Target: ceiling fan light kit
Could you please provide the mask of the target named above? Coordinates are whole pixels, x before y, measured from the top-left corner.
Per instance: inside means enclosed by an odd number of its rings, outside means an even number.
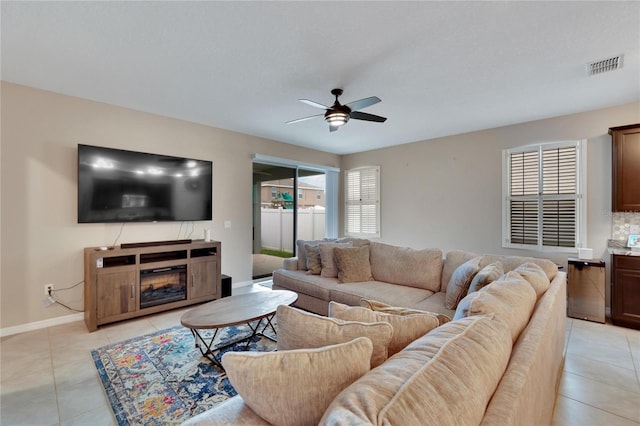
[[[324,105],[307,99],[300,99],[301,102],[316,108],[325,109],[324,119],[329,125],[330,132],[334,132],[340,127],[347,123],[351,118],[359,120],[378,122],[384,122],[387,118],[358,111],[359,110],[375,104],[381,102],[379,98],[375,96],[358,100],[341,106],[338,97],[344,93],[342,89],[337,88],[330,91],[335,97],[335,103],[330,107]],[[324,115],[322,114],[312,116],[298,119],[287,122],[286,124],[291,124]]]

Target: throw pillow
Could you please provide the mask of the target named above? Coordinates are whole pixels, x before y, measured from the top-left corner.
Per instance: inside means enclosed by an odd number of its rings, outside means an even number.
[[[346,243],[323,243],[319,244],[320,256],[322,265],[321,276],[327,278],[337,278],[338,274],[337,266],[335,262],[334,249],[336,247],[352,247],[351,241]]]
[[[425,313],[435,315],[439,321],[439,326],[451,321],[451,317],[447,315],[439,313],[402,307],[395,307],[376,300],[366,299],[364,298],[360,300],[360,306],[375,311],[399,315],[423,314]]]
[[[439,319],[434,315],[426,313],[403,315],[399,315],[374,311],[361,307],[353,307],[332,301],[329,304],[329,316],[348,321],[359,321],[368,323],[385,322],[389,323],[393,328],[393,334],[388,347],[388,355],[389,357],[399,352],[410,343],[439,326]]]
[[[274,352],[228,352],[223,355],[222,362],[231,384],[251,409],[269,423],[280,425],[317,425],[329,405],[341,391],[369,371],[369,362],[373,346],[368,338],[361,337],[345,343],[314,349],[308,349]]]
[[[328,242],[333,240],[331,239],[326,239],[321,240],[296,240],[296,246],[297,250],[296,253],[298,261],[297,269],[301,271],[306,271],[307,269],[306,252],[305,254],[304,244],[316,245],[322,242]]]
[[[304,246],[304,253],[305,251],[307,269],[306,273],[310,275],[318,275],[321,273],[322,265],[321,261],[320,256],[319,248],[317,244],[316,245],[305,243]]]
[[[278,326],[278,335],[277,350],[285,350],[315,348],[347,342],[358,337],[366,337],[370,339],[373,345],[373,351],[371,357],[371,368],[378,366],[388,358],[388,346],[393,334],[393,329],[391,325],[383,322],[371,323],[354,322],[325,317],[281,304],[277,309],[276,318]]]
[[[481,257],[478,256],[465,262],[456,268],[452,275],[447,287],[444,306],[448,309],[455,309],[460,301],[466,294],[473,278],[480,268]]]
[[[475,275],[470,284],[467,294],[477,291],[496,280],[504,274],[504,270],[500,261],[497,261],[488,265],[483,268]]]
[[[489,314],[495,314],[496,318],[505,322],[509,328],[514,343],[529,321],[536,302],[536,294],[531,285],[516,272],[511,271],[501,277],[497,280],[478,291],[467,295],[459,304],[453,319],[454,321],[469,316]]]
[[[369,255],[369,245],[363,245],[359,247],[344,248],[338,247],[334,247],[334,255],[338,272],[338,282],[342,283],[349,282],[358,282],[373,281],[370,264]]]
[[[538,299],[550,288],[550,282],[544,270],[537,264],[532,262],[528,262],[517,267],[514,271],[520,274],[525,280],[529,282],[535,291]]]

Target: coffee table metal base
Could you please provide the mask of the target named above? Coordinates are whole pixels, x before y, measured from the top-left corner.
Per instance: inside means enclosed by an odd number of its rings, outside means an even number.
[[[254,337],[259,336],[264,337],[275,342],[275,338],[263,333],[269,328],[273,331],[274,337],[276,334],[276,330],[271,321],[276,313],[258,319],[254,326],[250,321],[247,325],[251,330],[251,335],[220,346],[213,346],[219,331],[225,327],[215,329],[212,337],[203,337],[200,333],[198,329],[194,328],[190,329],[195,341],[195,346],[199,349],[203,356],[208,359],[223,371],[225,370],[215,353],[221,350],[246,341],[246,344],[243,350],[247,350]]]

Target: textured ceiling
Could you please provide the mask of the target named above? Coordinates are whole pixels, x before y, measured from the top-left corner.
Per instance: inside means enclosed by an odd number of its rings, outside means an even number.
[[[140,2],[1,2],[2,80],[340,154],[358,152],[377,148],[640,101],[640,2]],[[333,100],[329,91],[336,86],[345,89],[340,101],[347,102],[374,95],[383,101],[362,111],[388,117],[384,124],[352,120],[337,132],[329,133],[327,124],[320,118],[288,125],[284,122],[322,112],[296,100],[303,97],[329,106]],[[585,63],[624,53],[624,68],[594,77],[586,76]]]

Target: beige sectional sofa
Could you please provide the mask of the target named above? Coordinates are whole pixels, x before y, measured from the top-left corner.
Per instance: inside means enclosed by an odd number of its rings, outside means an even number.
[[[355,246],[367,245],[372,280],[354,283],[342,282],[336,278],[307,273],[298,259],[285,260],[285,268],[274,273],[274,289],[286,289],[298,292],[299,315],[304,320],[295,326],[308,333],[322,334],[326,345],[319,349],[284,350],[279,353],[227,356],[229,365],[246,356],[252,362],[264,358],[262,368],[234,371],[232,379],[247,381],[243,386],[256,392],[258,396],[243,393],[187,421],[188,426],[204,424],[271,424],[310,424],[350,425],[371,424],[424,424],[541,425],[550,423],[564,358],[566,310],[566,273],[557,271],[557,266],[548,260],[510,256],[481,255],[457,250],[448,252],[445,256],[437,249],[417,250],[380,243],[356,241]],[[361,303],[362,299],[377,300],[389,305],[449,315],[453,320],[437,326],[382,362],[378,360],[369,372],[340,385],[345,388],[330,395],[331,404],[314,407],[319,417],[303,420],[292,409],[297,396],[304,394],[310,404],[317,400],[309,384],[313,382],[313,373],[304,373],[306,379],[288,382],[286,386],[259,389],[266,383],[271,383],[292,355],[303,356],[307,363],[320,350],[325,358],[332,350],[341,351],[341,358],[351,345],[360,345],[350,358],[370,356],[380,344],[380,335],[372,339],[374,346],[365,356],[362,342],[347,342],[354,337],[326,341],[341,323],[338,319],[322,320],[332,307],[340,306],[342,310]],[[445,308],[446,303],[451,303],[454,283],[464,269],[472,264],[475,276],[497,264],[505,271],[497,280],[485,283],[481,289],[468,294],[466,288],[455,297],[456,309]],[[329,381],[333,365],[341,363],[334,359],[332,363],[305,366],[306,371],[325,371]],[[320,321],[333,321],[329,330],[316,325]],[[296,334],[288,324],[287,341]],[[270,396],[267,410],[260,394]],[[468,287],[471,276],[465,278]]]
[[[346,283],[339,283],[337,277],[309,274],[304,261],[297,257],[284,260],[282,269],[273,272],[273,289],[291,290],[299,295],[295,306],[318,314],[327,315],[329,300],[350,305],[358,305],[362,298],[377,300],[393,306],[402,306],[445,314],[453,316],[455,309],[445,307],[445,303],[447,287],[453,273],[463,263],[481,255],[480,267],[499,260],[502,264],[505,272],[514,269],[523,263],[531,261],[544,266],[547,270],[550,278],[554,278],[558,268],[550,260],[515,256],[482,255],[460,250],[451,250],[444,255],[440,249],[427,249],[419,250],[382,243],[356,239],[338,240],[350,242],[355,246],[366,244],[370,246],[370,263],[373,281]],[[298,241],[298,253],[304,251],[304,242]]]

